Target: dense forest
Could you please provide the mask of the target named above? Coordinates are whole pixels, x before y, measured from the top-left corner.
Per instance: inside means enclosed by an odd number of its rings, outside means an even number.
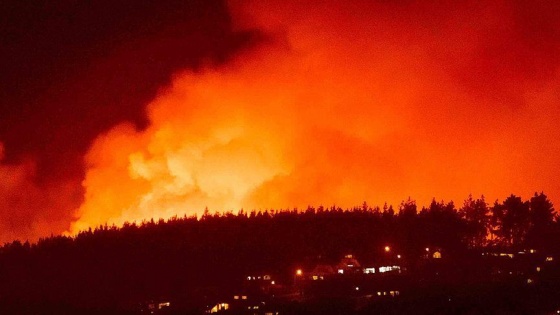
[[[212,214],[207,211],[199,218],[195,216],[125,224],[121,227],[107,225],[83,231],[74,237],[53,236],[39,240],[36,244],[17,241],[5,244],[0,250],[0,305],[21,310],[39,308],[43,306],[67,308],[112,309],[163,296],[188,296],[195,300],[204,294],[204,288],[233,285],[246,274],[257,272],[267,272],[281,275],[312,258],[320,257],[327,261],[334,261],[349,252],[369,261],[383,257],[383,247],[388,246],[410,260],[420,256],[423,249],[428,246],[440,248],[444,252],[459,257],[465,253],[493,248],[520,250],[529,248],[559,255],[560,219],[551,202],[544,193],[536,194],[527,201],[513,194],[502,201],[488,204],[484,198],[468,197],[459,208],[453,202],[433,201],[426,207],[418,208],[415,201],[409,198],[396,209],[389,205],[374,208],[364,202],[361,206],[348,209],[337,207],[310,207],[304,210],[274,210]]]

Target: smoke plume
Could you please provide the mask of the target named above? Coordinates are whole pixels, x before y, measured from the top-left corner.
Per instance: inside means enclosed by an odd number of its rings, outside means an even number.
[[[431,4],[421,1],[376,2],[372,1],[333,2],[328,5],[295,1],[233,1],[230,6],[238,30],[259,30],[263,39],[257,47],[240,53],[225,66],[207,65],[203,70],[179,72],[147,107],[148,127],[142,131],[124,123],[99,136],[86,155],[85,199],[70,232],[101,224],[200,213],[206,209],[218,211],[303,207],[322,204],[352,206],[367,200],[369,204],[398,203],[409,196],[426,205],[433,197],[460,202],[471,193],[493,200],[514,193],[527,197],[543,189],[554,201],[560,198],[559,170],[555,161],[560,154],[560,105],[560,53],[558,5],[538,2],[531,5],[513,2]],[[25,173],[24,166],[7,171]]]

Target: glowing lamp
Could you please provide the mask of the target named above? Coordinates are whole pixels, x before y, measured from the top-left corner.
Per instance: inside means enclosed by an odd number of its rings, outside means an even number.
[[[296,270],[296,274],[297,276],[301,276],[303,272],[301,271],[303,270],[300,269]]]
[[[385,252],[389,252],[390,251],[390,247],[389,246],[385,246],[384,248]]]

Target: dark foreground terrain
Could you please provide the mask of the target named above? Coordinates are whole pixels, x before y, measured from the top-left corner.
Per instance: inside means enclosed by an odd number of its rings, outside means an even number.
[[[316,209],[217,214],[129,224],[122,227],[104,226],[83,232],[74,237],[54,236],[32,244],[15,241],[0,248],[0,314],[328,314],[555,314],[560,308],[560,223],[552,205],[543,194],[537,194],[527,202],[513,195],[491,207],[482,199],[467,199],[459,210],[453,203],[433,202],[429,207],[418,210],[414,201],[408,200],[400,205],[397,215],[392,207],[372,208],[365,204],[346,211],[336,207]]]

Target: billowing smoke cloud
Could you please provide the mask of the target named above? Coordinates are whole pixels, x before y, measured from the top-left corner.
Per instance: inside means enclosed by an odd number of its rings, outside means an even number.
[[[70,217],[51,209],[67,209],[73,206],[79,197],[76,183],[66,182],[50,187],[43,187],[38,185],[35,180],[36,166],[30,159],[18,164],[4,164],[4,146],[0,141],[0,219],[0,241],[10,241],[15,239],[35,241],[39,238],[68,229]]]
[[[553,200],[560,200],[559,170],[555,161],[560,154],[560,130],[556,125],[560,118],[560,60],[558,5],[534,4],[529,8],[513,2],[476,4],[460,2],[439,6],[417,2],[390,3],[366,1],[334,2],[330,5],[303,4],[298,1],[245,1],[231,5],[239,29],[260,29],[266,38],[259,47],[243,53],[226,66],[208,66],[203,71],[178,73],[172,83],[148,107],[149,126],[142,132],[125,123],[98,137],[86,158],[85,201],[77,212],[78,220],[71,228],[72,232],[94,225],[202,212],[207,206],[211,211],[303,207],[312,204],[352,206],[367,200],[370,204],[397,203],[410,195],[424,205],[433,197],[459,202],[469,194],[484,194],[491,200],[515,193],[527,197],[535,191],[545,190]]]

